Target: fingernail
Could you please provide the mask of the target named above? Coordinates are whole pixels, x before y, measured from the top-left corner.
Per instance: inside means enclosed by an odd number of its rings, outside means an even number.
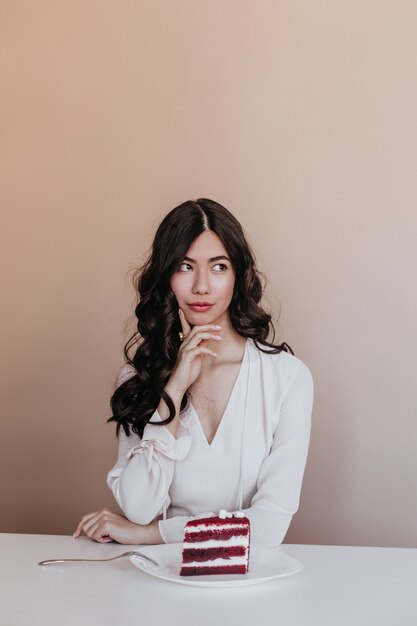
[[[74,539],[76,539],[76,534],[74,531],[73,538]]]
[[[213,353],[214,356],[218,356],[218,354],[214,352]]]
[[[179,314],[180,315],[182,311],[181,310],[180,308],[178,312]]]
[[[213,326],[217,329],[221,329],[223,327],[219,325],[217,325]]]

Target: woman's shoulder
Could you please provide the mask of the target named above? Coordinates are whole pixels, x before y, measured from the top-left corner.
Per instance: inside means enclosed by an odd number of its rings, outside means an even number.
[[[278,353],[274,353],[268,352],[268,347],[266,346],[261,349],[256,346],[252,339],[250,340],[253,350],[256,352],[264,370],[269,372],[274,376],[289,381],[295,377],[312,378],[311,372],[308,366],[298,357],[284,350]]]

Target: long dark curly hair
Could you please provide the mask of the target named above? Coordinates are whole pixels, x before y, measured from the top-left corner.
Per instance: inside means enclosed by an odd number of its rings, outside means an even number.
[[[144,429],[163,397],[169,409],[169,418],[155,423],[164,426],[175,418],[175,405],[164,388],[175,365],[180,344],[179,333],[181,326],[178,315],[178,303],[170,287],[170,278],[179,268],[196,238],[206,230],[210,230],[218,236],[228,252],[235,274],[234,292],[228,311],[231,323],[240,336],[252,338],[258,349],[274,355],[282,351],[293,352],[285,342],[277,346],[267,341],[270,331],[275,342],[275,331],[271,317],[260,305],[263,289],[253,254],[239,222],[225,207],[210,199],[201,198],[184,202],[169,212],[158,227],[148,258],[135,274],[134,283],[138,298],[135,313],[137,320],[137,330],[124,346],[125,360],[136,372],[116,389],[110,401],[112,416],[107,420],[116,422],[116,432],[118,436],[121,425],[128,437],[131,431],[142,438]],[[181,402],[181,412],[187,407],[189,400],[186,393]],[[266,346],[269,350],[262,350],[261,346]],[[135,347],[134,355],[130,356]]]

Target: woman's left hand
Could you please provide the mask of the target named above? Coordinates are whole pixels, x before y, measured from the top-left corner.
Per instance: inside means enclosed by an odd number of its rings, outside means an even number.
[[[157,543],[163,542],[160,536],[156,520],[147,526],[141,526],[130,521],[125,517],[105,508],[100,510],[83,516],[73,536],[75,540],[82,532],[95,541],[102,543],[113,541],[123,544],[153,543],[153,539]],[[160,541],[155,540],[159,535]]]

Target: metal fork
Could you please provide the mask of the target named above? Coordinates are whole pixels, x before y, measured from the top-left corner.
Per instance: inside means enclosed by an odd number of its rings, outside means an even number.
[[[100,562],[111,561],[122,557],[135,556],[139,558],[143,559],[156,566],[160,566],[158,562],[147,556],[138,551],[128,551],[114,557],[103,559],[61,559],[47,560],[39,562],[38,565],[42,566],[47,565],[63,563],[70,562]]]

